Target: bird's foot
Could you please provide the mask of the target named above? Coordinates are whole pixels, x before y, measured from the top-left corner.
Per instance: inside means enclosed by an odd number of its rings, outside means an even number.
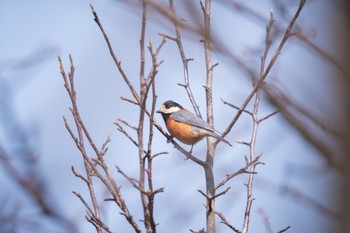
[[[174,136],[170,135],[168,139],[167,138],[167,143],[169,143],[173,140]]]

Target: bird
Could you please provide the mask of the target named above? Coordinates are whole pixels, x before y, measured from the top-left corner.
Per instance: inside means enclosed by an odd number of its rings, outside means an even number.
[[[190,111],[184,108],[179,104],[171,100],[168,100],[161,105],[159,110],[156,112],[161,114],[165,123],[166,127],[171,135],[171,139],[174,137],[183,143],[188,145],[192,145],[191,150],[192,152],[193,145],[201,140],[205,137],[211,136],[231,146],[232,147],[231,143],[224,139],[216,129],[205,121]]]

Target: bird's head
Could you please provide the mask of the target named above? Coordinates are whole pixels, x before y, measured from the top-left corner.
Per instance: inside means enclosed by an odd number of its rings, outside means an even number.
[[[167,115],[171,114],[175,112],[177,112],[183,109],[183,107],[177,103],[173,101],[169,100],[165,102],[161,105],[161,106],[159,110],[156,112],[159,113]]]

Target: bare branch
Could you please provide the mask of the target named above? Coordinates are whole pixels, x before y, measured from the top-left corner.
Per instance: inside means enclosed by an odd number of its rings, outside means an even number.
[[[133,139],[124,129],[119,123],[115,122],[114,123],[118,128],[118,130],[124,134],[136,147],[139,147],[139,145],[136,141],[136,140]]]
[[[252,145],[250,143],[242,140],[237,140],[235,141],[239,144],[245,145],[250,147]]]
[[[258,123],[260,123],[265,120],[266,120],[275,115],[281,112],[281,110],[277,110],[263,117],[258,120]]]
[[[197,230],[199,231],[195,231],[191,229],[190,228],[190,232],[195,233],[205,233],[207,232],[203,229]]]
[[[97,176],[107,188],[122,211],[127,220],[137,233],[141,231],[136,223],[133,219],[128,210],[118,187],[109,171],[108,167],[105,162],[103,157],[107,149],[107,145],[110,141],[110,137],[107,137],[100,150],[96,146],[82,120],[80,116],[76,100],[76,95],[74,87],[74,66],[72,57],[70,56],[70,65],[69,82],[68,80],[60,58],[59,59],[60,68],[61,72],[67,92],[71,100],[72,106],[71,110],[79,137],[76,138],[65,118],[64,119],[65,124],[68,131],[74,140],[83,157],[84,164],[86,172],[86,176],[85,180],[88,188],[93,207],[94,208],[89,208],[89,217],[87,220],[96,227],[97,232],[101,233],[103,228],[106,232],[111,232],[103,222],[100,216],[100,212],[98,202],[96,197],[92,180],[92,176]],[[84,143],[84,136],[88,139],[89,144],[96,154],[97,159],[90,159],[87,154]],[[100,166],[103,169],[104,175],[97,169],[96,165]],[[78,177],[83,178],[80,176],[73,169],[73,173]]]
[[[115,166],[118,172],[124,176],[133,186],[134,187],[138,190],[140,190],[139,185],[139,181],[137,179],[133,178],[130,177],[123,172],[119,167],[120,166]]]
[[[260,102],[261,86],[259,86],[255,93],[255,100],[252,115],[251,115],[253,122],[253,129],[250,142],[249,143],[250,156],[248,161],[255,161],[255,146],[259,123],[258,116],[257,117]],[[258,163],[254,163],[250,168],[250,172],[248,182],[246,185],[247,189],[247,199],[244,217],[243,224],[242,233],[247,233],[249,228],[250,214],[253,201],[254,200],[252,196],[253,194],[253,183],[255,172],[255,168]],[[272,42],[271,39],[270,34],[274,21],[274,16],[272,10],[270,10],[270,20],[266,27],[265,49],[261,57],[261,61],[260,76],[257,85],[260,81],[262,85],[262,83],[266,77],[266,72],[268,68],[265,71],[265,62]],[[279,54],[280,50],[276,50],[275,57]],[[269,64],[272,65],[273,57]],[[255,80],[252,81],[255,83]]]
[[[223,191],[219,193],[218,193],[214,196],[210,199],[216,199],[216,198],[225,194],[232,188],[230,187],[227,188]]]
[[[176,34],[176,38],[173,39],[176,43],[178,47],[181,58],[183,63],[184,75],[184,84],[181,84],[185,89],[193,107],[196,114],[198,117],[202,118],[199,108],[199,107],[196,102],[191,89],[190,86],[189,80],[188,63],[188,62],[193,59],[187,59],[184,50],[181,37],[180,28],[177,20],[173,20],[173,23],[175,28]],[[176,15],[174,7],[173,0],[169,0],[170,10],[170,14],[174,16],[176,19]]]
[[[153,155],[152,158],[153,159],[161,155],[165,154],[169,154],[169,152],[167,151],[163,151],[165,152],[159,152]]]
[[[342,219],[341,214],[331,209],[322,203],[323,202],[318,201],[312,197],[304,194],[298,189],[294,186],[290,184],[282,184],[284,185],[280,185],[280,188],[284,194],[288,195],[294,199],[302,203],[311,207],[320,213],[322,213],[334,219]]]
[[[287,227],[277,232],[278,233],[282,233],[287,231],[287,230],[291,228],[291,226],[287,226]]]
[[[334,156],[334,152],[327,141],[322,140],[317,133],[310,129],[305,122],[305,118],[300,118],[300,116],[306,116],[307,118],[311,117],[311,122],[328,133],[335,136],[339,137],[339,133],[317,120],[317,118],[307,114],[306,112],[303,112],[303,108],[290,100],[282,91],[275,87],[274,88],[270,87],[269,88],[265,87],[265,92],[268,96],[270,101],[274,104],[279,108],[284,109],[281,113],[287,121],[295,127],[306,140],[312,144],[316,148],[328,163],[339,171],[344,171],[348,168],[344,167],[345,164],[341,158]],[[289,103],[289,107],[285,108],[286,103]]]
[[[130,103],[137,106],[139,105],[139,103],[128,98],[121,96],[120,99],[122,100]]]
[[[215,214],[219,216],[221,220],[221,223],[225,224],[227,226],[233,231],[239,233],[243,232],[239,230],[232,225],[227,221],[225,217],[221,212],[215,211]]]
[[[249,174],[253,172],[247,170],[249,167],[257,163],[262,155],[262,153],[260,153],[255,159],[247,163],[246,166],[245,166],[237,171],[228,175],[226,175],[226,179],[225,179],[218,184],[216,185],[215,189],[217,189],[221,187],[227,183],[230,180],[236,176],[242,174]]]
[[[229,125],[223,133],[223,137],[225,137],[231,130],[233,126],[236,122],[250,101],[258,90],[259,89],[260,89],[264,82],[267,77],[267,76],[275,63],[285,44],[288,39],[292,29],[305,3],[305,0],[300,0],[299,6],[295,14],[289,24],[285,32],[283,37],[280,42],[279,45],[275,51],[274,55],[271,59],[267,67],[262,74],[259,79],[255,84],[253,89],[249,94],[241,106],[240,109],[232,120]],[[252,76],[250,71],[246,70],[246,72],[251,76],[249,77],[254,77],[254,76],[253,74]],[[243,67],[245,67],[244,64]]]
[[[258,208],[258,212],[261,216],[263,220],[266,230],[269,233],[273,233],[273,232],[269,218],[265,212],[264,209],[260,208]]]
[[[91,9],[94,16],[94,19],[97,24],[103,35],[109,50],[111,56],[117,67],[120,74],[122,75],[123,79],[129,88],[133,96],[138,103],[141,103],[140,98],[135,89],[128,78],[123,69],[121,65],[121,63],[116,56],[113,49],[108,37],[104,29],[96,12],[91,3],[90,5]]]
[[[88,181],[84,176],[79,173],[75,171],[74,166],[71,166],[71,169],[74,175],[79,178],[81,179],[86,183],[88,183]]]
[[[198,189],[197,191],[201,194],[208,200],[211,198],[207,196],[202,190]]]
[[[99,156],[104,156],[106,153],[108,149],[107,145],[111,142],[111,135],[107,135],[109,136],[107,137],[105,142],[103,144],[100,150],[100,152]]]
[[[136,131],[139,129],[135,126],[131,125],[127,122],[124,120],[120,118],[116,119],[121,122],[132,129],[134,129]]]
[[[252,112],[249,111],[245,109],[241,109],[241,108],[233,104],[226,101],[221,98],[221,100],[223,103],[224,104],[229,106],[237,110],[242,111],[250,115],[252,115]]]

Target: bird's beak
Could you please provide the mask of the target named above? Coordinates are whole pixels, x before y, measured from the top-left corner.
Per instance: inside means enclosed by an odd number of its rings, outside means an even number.
[[[159,110],[156,111],[156,113],[162,113],[160,114],[164,113],[164,108],[165,108],[163,104],[159,109]]]

